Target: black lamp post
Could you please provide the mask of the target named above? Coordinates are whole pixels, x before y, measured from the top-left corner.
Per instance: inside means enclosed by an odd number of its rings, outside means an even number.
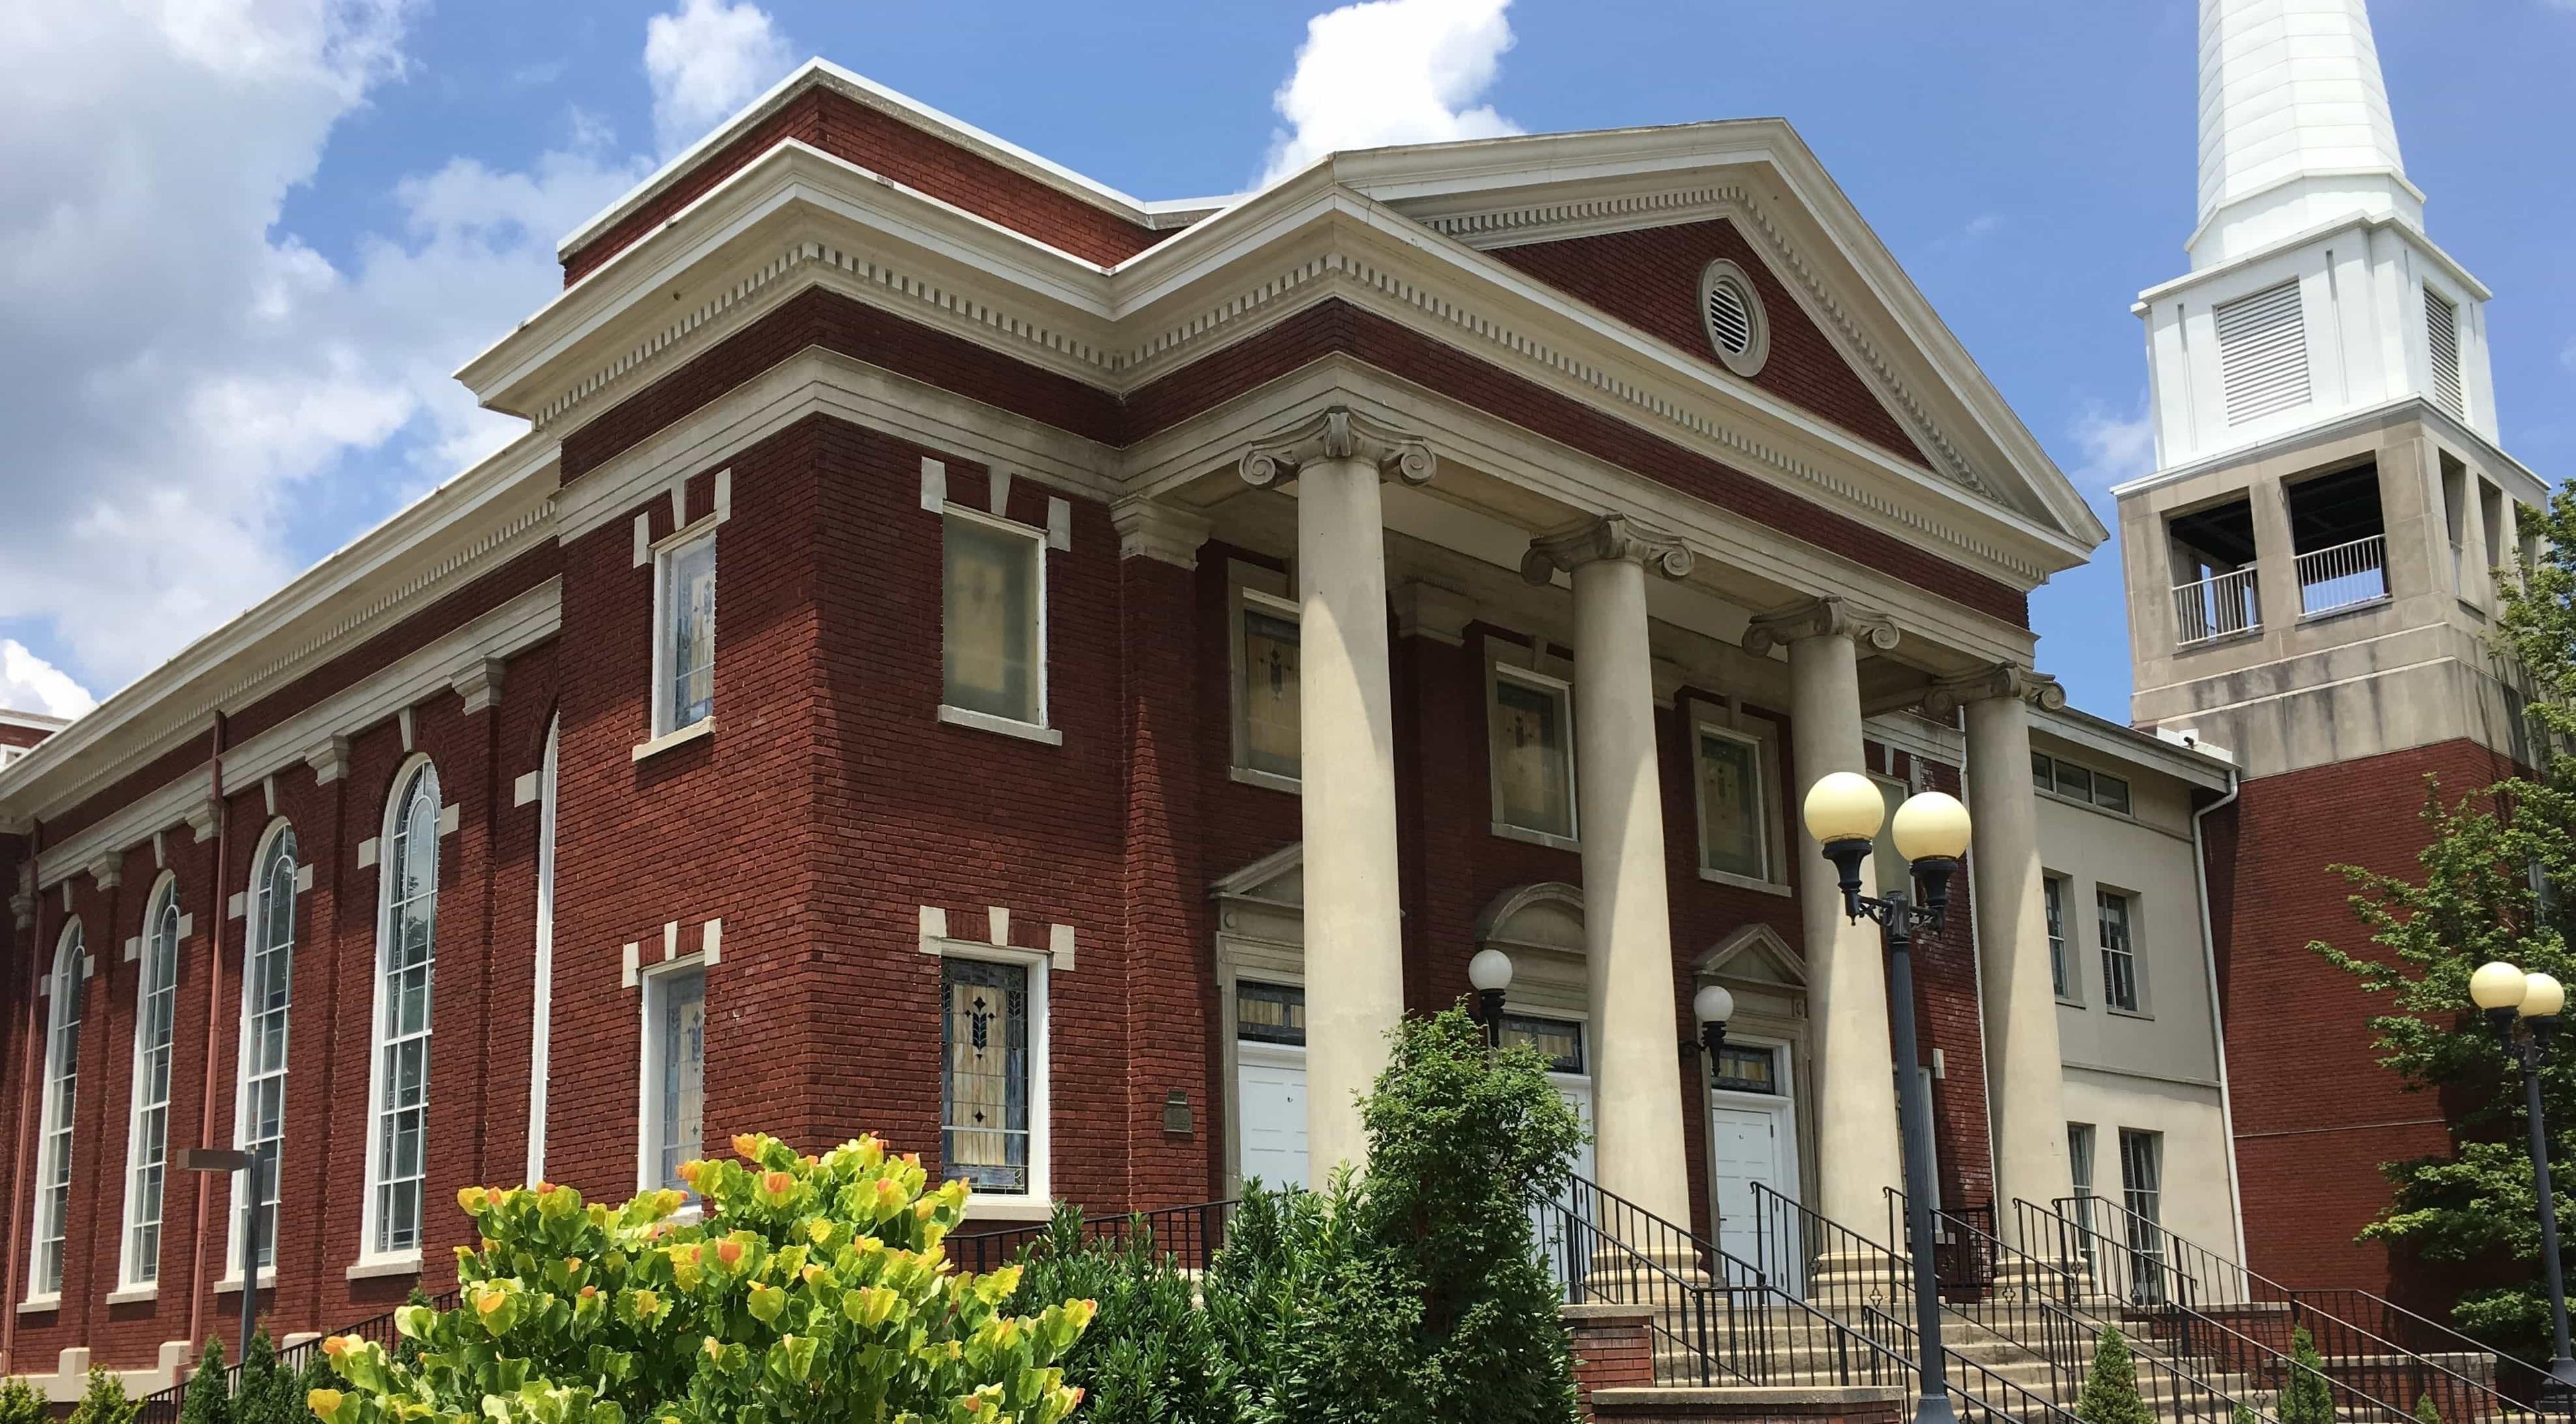
[[[1909,946],[1916,933],[1937,933],[1945,921],[1948,883],[1969,843],[1970,821],[1964,805],[1939,791],[1914,794],[1898,808],[1892,827],[1898,853],[1910,861],[1923,901],[1914,905],[1902,888],[1884,898],[1861,895],[1861,869],[1887,811],[1878,785],[1859,773],[1839,772],[1820,778],[1807,795],[1803,811],[1807,827],[1837,871],[1846,914],[1854,921],[1867,917],[1881,926],[1889,957],[1889,1000],[1899,1071],[1903,1163],[1921,1381],[1915,1424],[1957,1424],[1948,1396],[1930,1202],[1933,1149],[1929,1091],[1914,1068],[1919,1058]]]
[[[202,1147],[182,1148],[178,1163],[182,1170],[210,1173],[245,1173],[243,1278],[240,1307],[240,1340],[236,1363],[246,1360],[251,1345],[257,1313],[259,1289],[261,1171],[260,1157],[256,1152]]]
[[[1514,964],[1507,952],[1487,947],[1473,956],[1468,967],[1469,982],[1476,992],[1474,1016],[1483,1028],[1488,1049],[1500,1047],[1505,996],[1514,976]]]
[[[2528,974],[2502,961],[2485,964],[2471,976],[2471,994],[2508,1057],[2521,1067],[2527,1100],[2527,1122],[2541,1226],[2541,1247],[2551,1306],[2554,1350],[2543,1389],[2542,1408],[2556,1413],[2576,1409],[2576,1357],[2571,1357],[2569,1318],[2562,1275],[2556,1213],[2550,1173],[2539,1070],[2561,1026],[2566,990],[2554,976],[2535,972]],[[2528,1032],[2518,1037],[2513,1031],[2517,1019],[2525,1024]]]

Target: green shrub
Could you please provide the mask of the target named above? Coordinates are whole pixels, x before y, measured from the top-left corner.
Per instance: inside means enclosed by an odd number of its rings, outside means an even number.
[[[179,1424],[232,1424],[233,1414],[228,1388],[223,1350],[219,1339],[209,1338],[196,1367],[190,1376],[182,1396]]]
[[[127,1395],[121,1374],[93,1366],[89,1371],[84,1395],[70,1415],[71,1424],[134,1424],[138,1411],[137,1404]]]
[[[371,1341],[331,1336],[322,1347],[348,1388],[315,1388],[307,1402],[324,1424],[730,1424],[799,1424],[912,1417],[951,1424],[1008,1417],[1017,1424],[1059,1424],[1082,1399],[1055,1367],[1092,1319],[1090,1301],[1063,1302],[1024,1317],[1000,1309],[1018,1288],[1019,1267],[977,1276],[950,1270],[941,1243],[966,1213],[967,1187],[954,1181],[930,1191],[917,1157],[890,1158],[872,1136],[808,1157],[765,1135],[734,1139],[741,1162],[689,1162],[680,1169],[705,1206],[698,1224],[671,1219],[688,1198],[677,1190],[647,1192],[621,1207],[587,1205],[569,1188],[467,1188],[458,1194],[483,1244],[457,1249],[463,1307],[446,1313],[412,1305],[395,1312],[398,1332],[421,1346],[417,1364],[405,1364]]]
[[[300,1396],[295,1393],[297,1379],[281,1367],[275,1349],[264,1327],[256,1329],[241,1364],[231,1403],[232,1424],[303,1424],[308,1417]]]
[[[2246,1403],[2239,1401],[2234,1404],[2231,1414],[2231,1424],[2258,1424],[2258,1417],[2253,1409]]]
[[[0,1382],[0,1424],[44,1424],[47,1413],[46,1400],[23,1379],[14,1376]]]
[[[2413,1414],[2418,1424],[2442,1424],[2440,1413],[2432,1395],[2428,1390],[2421,1393]]]
[[[2100,1334],[2093,1364],[2084,1381],[2075,1406],[2076,1416],[2086,1424],[2153,1424],[2153,1417],[2139,1394],[2134,1360],[2124,1338],[2116,1328],[2105,1327]]]
[[[1235,1364],[1221,1348],[1207,1313],[1197,1308],[1193,1284],[1151,1238],[1140,1218],[1119,1241],[1085,1241],[1079,1209],[1062,1205],[1026,1263],[1013,1309],[1028,1309],[1048,1300],[1092,1299],[1099,1311],[1090,1329],[1059,1362],[1067,1379],[1085,1390],[1087,1424],[1238,1424],[1241,1411]]]
[[[1345,1171],[1323,1192],[1253,1190],[1248,1193],[1204,1282],[1207,1312],[1246,1388],[1243,1418],[1251,1424],[1367,1424],[1379,1420],[1427,1418],[1410,1374],[1420,1356],[1421,1290],[1401,1274],[1394,1259],[1362,1236],[1358,1189]]]
[[[2292,1339],[2291,1366],[2279,1397],[2276,1414],[2279,1424],[2331,1424],[2336,1412],[2331,1389],[2323,1369],[2323,1360],[2308,1329],[2301,1325],[2294,1332]]]

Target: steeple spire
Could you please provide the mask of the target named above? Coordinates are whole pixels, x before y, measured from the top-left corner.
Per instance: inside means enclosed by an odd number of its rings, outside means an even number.
[[[2201,0],[2198,222],[2189,244],[2194,270],[2214,266],[2281,239],[2351,216],[2392,217],[2421,230],[2423,194],[2407,180],[2365,0]]]

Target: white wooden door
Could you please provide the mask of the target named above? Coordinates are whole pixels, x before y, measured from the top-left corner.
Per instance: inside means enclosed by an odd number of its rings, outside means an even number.
[[[1238,1042],[1237,1112],[1240,1178],[1245,1185],[1257,1180],[1274,1189],[1308,1186],[1305,1050],[1299,1046]]]
[[[1745,1263],[1770,1266],[1760,1260],[1756,1183],[1793,1199],[1795,1161],[1783,1110],[1766,1105],[1740,1105],[1722,1100],[1711,1103],[1710,1116],[1711,1173],[1718,1216],[1718,1246],[1728,1254]]]

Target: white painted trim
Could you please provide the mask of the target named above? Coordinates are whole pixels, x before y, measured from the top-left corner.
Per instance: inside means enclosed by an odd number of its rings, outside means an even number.
[[[717,731],[717,719],[710,716],[687,726],[635,745],[630,752],[630,761],[639,763],[663,752],[698,740],[712,737]]]
[[[421,1251],[381,1252],[374,1248],[382,1224],[377,1200],[381,1181],[381,1133],[384,1127],[383,1098],[386,956],[391,943],[392,896],[396,879],[389,865],[377,876],[375,949],[371,959],[371,1010],[367,1033],[369,1067],[363,1140],[365,1150],[359,1260],[362,1265],[407,1257],[416,1271]],[[382,814],[380,844],[390,847],[415,776],[427,776],[427,792],[436,798],[441,789],[437,768],[428,756],[414,752],[395,772]],[[432,840],[430,891],[432,989],[424,1034],[434,1040],[436,1005],[434,982],[437,957],[437,899],[444,889],[442,840]],[[430,1204],[426,1199],[424,1178],[420,1231],[424,1238],[428,1232]],[[425,1130],[433,1097],[429,1082],[424,1082],[423,1118]]]
[[[1059,729],[943,704],[938,707],[936,719],[943,723],[997,733],[1049,745],[1062,745],[1064,733]]]
[[[216,1294],[237,1294],[242,1290],[243,1284],[239,1263],[236,1259],[229,1266],[226,1274],[214,1284],[213,1289]],[[262,1267],[259,1276],[262,1292],[272,1291],[276,1284],[277,1274],[275,1267]]]
[[[544,1180],[549,1106],[554,944],[554,898],[557,867],[557,787],[560,717],[549,723],[539,769],[531,775],[530,797],[540,804],[532,989],[528,1122],[525,1149],[525,1183],[532,1188]]]
[[[414,1275],[420,1274],[422,1257],[418,1251],[371,1256],[363,1256],[346,1269],[345,1278],[352,1281]]]
[[[107,1294],[103,1299],[104,1304],[115,1306],[151,1302],[158,1298],[158,1288],[156,1282],[137,1286],[123,1286]]]

